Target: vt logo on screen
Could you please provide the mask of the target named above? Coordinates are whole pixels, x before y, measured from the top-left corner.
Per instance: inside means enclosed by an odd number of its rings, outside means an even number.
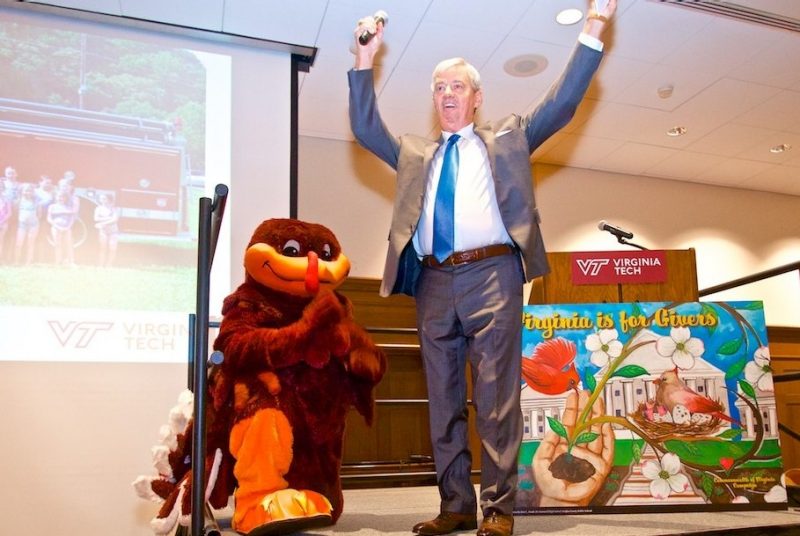
[[[577,259],[576,261],[581,272],[586,276],[597,276],[602,268],[610,263],[610,259]]]
[[[59,321],[51,320],[48,324],[62,347],[69,347],[79,349],[86,349],[98,332],[110,330],[114,324],[113,322],[81,321],[69,321],[63,323]]]

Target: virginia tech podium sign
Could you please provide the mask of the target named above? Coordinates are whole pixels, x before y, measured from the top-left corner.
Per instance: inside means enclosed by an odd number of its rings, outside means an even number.
[[[592,252],[572,252],[570,258],[572,283],[576,285],[660,283],[667,280],[667,264],[665,251],[614,251]]]

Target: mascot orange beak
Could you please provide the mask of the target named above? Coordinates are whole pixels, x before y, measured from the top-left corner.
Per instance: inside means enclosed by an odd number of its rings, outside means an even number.
[[[349,259],[341,252],[336,259],[329,261],[320,260],[316,252],[311,251],[304,257],[290,257],[282,254],[272,246],[264,243],[257,243],[246,249],[244,265],[246,272],[261,284],[267,287],[301,297],[309,297],[315,295],[322,289],[333,290],[343,283],[349,274],[350,266]]]

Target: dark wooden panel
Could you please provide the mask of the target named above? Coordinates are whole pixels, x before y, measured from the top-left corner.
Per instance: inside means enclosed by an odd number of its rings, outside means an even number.
[[[380,281],[376,279],[350,277],[337,289],[349,298],[353,304],[355,318],[358,323],[367,328],[416,328],[416,312],[414,299],[405,295],[394,295],[384,298],[379,296]]]
[[[698,301],[699,293],[697,280],[695,251],[691,249],[686,250],[666,250],[665,254],[667,273],[667,280],[662,283],[654,283],[634,285],[622,285],[621,294],[621,302],[648,301],[664,301],[668,302],[685,301]]]

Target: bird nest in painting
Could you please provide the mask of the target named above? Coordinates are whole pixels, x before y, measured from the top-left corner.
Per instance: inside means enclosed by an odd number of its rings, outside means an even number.
[[[642,430],[648,437],[654,440],[682,437],[706,437],[712,435],[722,426],[723,422],[720,418],[712,415],[700,413],[690,414],[681,406],[676,407],[670,412],[659,406],[655,405],[653,401],[640,403],[636,411],[628,415],[629,420]]]

